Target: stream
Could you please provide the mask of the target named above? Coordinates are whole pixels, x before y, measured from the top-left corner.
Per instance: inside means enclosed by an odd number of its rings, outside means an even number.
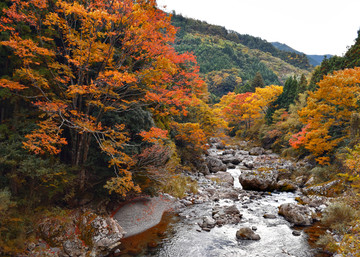
[[[238,178],[246,168],[240,164],[226,169],[226,173],[230,173],[234,180],[233,185],[210,179],[201,174],[194,176],[199,185],[199,193],[181,200],[182,204],[177,212],[168,212],[164,214],[160,223],[142,233],[124,239],[118,256],[133,256],[200,257],[204,256],[213,257],[223,256],[230,257],[234,256],[257,257],[273,256],[280,257],[296,256],[294,257],[323,256],[317,250],[309,245],[307,234],[303,231],[304,227],[295,227],[278,214],[279,206],[286,203],[296,203],[295,198],[301,196],[301,192],[267,192],[243,190]],[[214,217],[214,211],[235,206],[242,216],[239,222],[226,222],[209,229],[201,226],[205,217]],[[236,231],[243,227],[249,227],[260,236],[260,240],[240,240],[236,238]],[[268,165],[270,157],[260,158],[256,155],[252,156],[245,153],[247,160],[255,161],[261,166]],[[213,147],[209,153],[214,156],[223,156],[224,152]],[[279,156],[273,155],[273,163],[279,164]],[[261,163],[260,159],[267,160]]]

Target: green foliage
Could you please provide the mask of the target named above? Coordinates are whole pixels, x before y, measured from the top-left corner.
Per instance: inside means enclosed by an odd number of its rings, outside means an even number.
[[[184,52],[191,51],[197,56],[197,60],[200,67],[200,72],[204,74],[214,71],[237,69],[241,72],[236,75],[240,77],[244,80],[248,80],[253,79],[257,72],[260,72],[266,84],[279,84],[278,78],[273,71],[266,66],[259,58],[254,55],[249,55],[245,47],[243,46],[218,37],[199,34],[190,34],[186,33],[183,37],[178,39],[175,45],[175,49],[180,53]]]
[[[272,122],[272,117],[275,111],[279,109],[283,109],[287,111],[291,103],[292,104],[293,104],[298,96],[299,90],[299,83],[295,76],[287,79],[284,86],[283,93],[273,102],[271,106],[268,110],[266,114],[267,122],[270,123]]]
[[[254,37],[249,35],[243,35],[233,31],[229,31],[225,28],[220,26],[215,25],[211,25],[205,22],[189,18],[186,18],[180,15],[172,15],[173,26],[180,27],[180,31],[178,33],[178,37],[181,38],[188,33],[193,34],[199,33],[204,35],[220,37],[218,38],[229,41],[237,44],[241,44],[251,49],[256,49],[270,54],[281,59],[290,64],[302,69],[312,69],[307,58],[304,54],[299,54],[292,52],[282,51],[273,46],[272,44],[258,37]]]

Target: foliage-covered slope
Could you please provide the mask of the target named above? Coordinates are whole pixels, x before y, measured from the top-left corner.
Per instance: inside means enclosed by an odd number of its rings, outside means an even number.
[[[193,19],[186,18],[180,15],[172,15],[172,21],[173,25],[180,28],[180,33],[178,33],[178,37],[182,38],[185,34],[190,33],[199,33],[205,35],[215,36],[235,43],[239,43],[251,49],[257,49],[270,54],[281,59],[290,64],[294,66],[302,69],[306,69],[310,70],[312,68],[308,61],[307,57],[302,53],[295,53],[292,51],[284,51],[280,50],[275,47],[270,43],[263,39],[249,35],[240,34],[234,31],[230,31],[223,27],[209,24],[205,22]]]
[[[175,45],[175,49],[179,52],[192,52],[197,56],[197,60],[200,67],[200,72],[204,74],[218,72],[222,73],[226,70],[232,69],[231,74],[235,76],[227,79],[229,80],[224,84],[228,85],[228,82],[237,80],[237,83],[233,83],[232,89],[247,85],[259,72],[263,78],[266,85],[275,84],[282,84],[290,76],[303,74],[308,75],[311,68],[306,57],[295,53],[282,51],[277,49],[265,40],[247,35],[242,35],[238,33],[226,30],[224,27],[208,24],[197,20],[185,18],[179,15],[173,15],[172,20],[173,25],[179,28]],[[220,96],[227,93],[228,89],[214,91],[211,89],[215,86],[209,84],[209,88],[210,92]],[[234,75],[234,68],[238,72]],[[239,78],[241,78],[241,82],[239,84]]]

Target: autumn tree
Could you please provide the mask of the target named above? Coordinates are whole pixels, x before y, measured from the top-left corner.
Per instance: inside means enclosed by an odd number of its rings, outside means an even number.
[[[258,119],[262,119],[266,112],[268,107],[282,92],[283,87],[281,86],[272,85],[264,88],[256,88],[254,93],[249,92],[241,94],[230,93],[222,97],[219,104],[216,104],[215,107],[222,115],[226,121],[233,125],[244,124],[245,130],[249,129],[254,121]]]
[[[129,169],[133,161],[122,149],[128,140],[124,124],[117,124],[113,122],[103,122],[102,117],[107,113],[115,113],[119,115],[137,106],[147,105],[155,116],[186,114],[186,107],[196,101],[196,96],[200,97],[204,90],[203,82],[197,74],[198,70],[194,56],[186,53],[181,55],[177,54],[170,44],[174,41],[176,30],[170,23],[170,17],[158,9],[154,0],[126,1],[117,0],[113,1],[89,0],[91,1],[43,0],[16,1],[12,0],[9,8],[3,10],[4,15],[1,19],[0,29],[9,34],[9,38],[0,43],[11,50],[21,64],[13,73],[11,78],[7,77],[0,80],[0,86],[21,94],[31,101],[39,111],[38,128],[26,136],[25,147],[37,154],[57,155],[65,146],[70,151],[69,158],[72,165],[79,167],[79,180],[80,190],[84,189],[86,177],[86,166],[91,140],[95,140],[101,150],[110,157],[110,165],[115,167],[116,176],[109,180],[107,186],[109,190],[124,195],[131,190],[140,190],[132,181],[132,175]],[[24,34],[23,26],[30,28],[31,34]]]
[[[358,111],[359,106],[360,80],[360,68],[356,68],[337,71],[332,74],[325,76],[323,80],[318,83],[318,89],[314,92],[309,93],[306,107],[299,111],[300,119],[304,126],[300,132],[294,135],[290,141],[291,146],[295,148],[303,147],[313,154],[319,164],[328,164],[335,147],[339,145],[350,133],[350,126],[351,118],[353,113]]]

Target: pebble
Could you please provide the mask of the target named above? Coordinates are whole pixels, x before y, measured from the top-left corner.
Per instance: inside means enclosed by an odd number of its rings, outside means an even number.
[[[293,230],[292,233],[294,236],[300,236],[301,234],[301,232],[296,230]]]

